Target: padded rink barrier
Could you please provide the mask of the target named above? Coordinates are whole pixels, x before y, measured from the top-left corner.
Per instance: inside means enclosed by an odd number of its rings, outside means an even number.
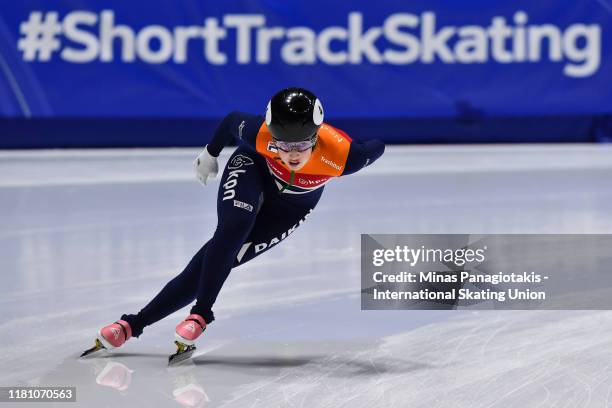
[[[354,140],[365,140],[375,137],[389,144],[471,143],[540,143],[557,142],[568,143],[591,142],[612,142],[612,119],[608,116],[552,116],[546,117],[482,118],[448,119],[427,118],[419,119],[395,118],[391,119],[329,118],[329,123],[346,131]],[[132,119],[128,118],[104,119],[59,118],[31,119],[0,119],[1,134],[10,136],[0,137],[0,149],[56,148],[162,147],[179,147],[202,146],[208,142],[221,118],[215,119],[188,118],[182,119]]]

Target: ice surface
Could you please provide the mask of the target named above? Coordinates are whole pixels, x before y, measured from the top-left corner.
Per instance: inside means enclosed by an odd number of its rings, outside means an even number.
[[[612,233],[612,147],[596,145],[451,146],[447,147],[391,147],[380,161],[361,173],[331,182],[310,219],[278,247],[231,273],[215,307],[217,320],[209,327],[191,362],[173,368],[166,367],[167,355],[174,352],[173,329],[187,308],[146,329],[140,339],[129,341],[121,350],[82,361],[76,357],[91,345],[96,331],[125,312],[136,312],[176,273],[211,235],[216,221],[215,202],[218,179],[204,189],[193,178],[191,163],[197,152],[190,149],[142,150],[2,152],[0,160],[0,386],[35,385],[76,385],[78,402],[69,406],[383,407],[612,407],[612,313],[604,311],[361,311],[359,297],[359,253],[360,233]],[[224,164],[230,151],[222,154]]]

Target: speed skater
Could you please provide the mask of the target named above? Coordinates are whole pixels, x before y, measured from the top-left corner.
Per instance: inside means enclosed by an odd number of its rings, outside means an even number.
[[[325,184],[333,178],[352,174],[373,163],[384,153],[385,144],[377,140],[361,142],[354,141],[343,131],[323,122],[324,112],[320,100],[310,91],[300,88],[286,88],[275,94],[268,103],[265,116],[234,112],[226,116],[218,126],[210,142],[193,162],[197,177],[203,185],[218,174],[218,157],[222,149],[234,140],[238,146],[229,159],[222,176],[217,197],[218,224],[212,237],[194,256],[182,272],[174,278],[137,314],[125,314],[117,321],[99,330],[94,347],[86,351],[83,355],[99,350],[119,347],[132,337],[139,337],[145,328],[195,301],[188,316],[176,326],[175,341],[178,351],[170,359],[191,354],[195,348],[195,341],[215,318],[212,307],[230,271],[267,251],[294,232],[305,220],[315,207],[321,197]]]

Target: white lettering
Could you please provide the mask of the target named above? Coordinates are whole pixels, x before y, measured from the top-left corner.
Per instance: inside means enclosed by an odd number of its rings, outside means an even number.
[[[173,38],[169,30],[162,26],[152,25],[144,28],[138,35],[136,40],[140,58],[144,61],[155,64],[163,63],[169,59],[173,52]],[[159,48],[155,51],[151,45],[152,40],[157,40],[159,43]]]
[[[121,41],[121,61],[130,62],[134,61],[136,57],[135,40],[135,36],[134,32],[129,26],[123,25],[114,25],[114,13],[110,11],[104,11],[101,13],[100,32],[100,40],[101,48],[100,61],[109,62],[114,59],[113,48],[113,43],[116,38]]]
[[[510,18],[503,16],[492,16],[489,25],[444,26],[435,12],[425,10],[422,14],[396,13],[388,15],[380,26],[365,26],[362,12],[350,12],[345,26],[329,26],[316,31],[308,27],[266,27],[266,16],[261,14],[228,14],[221,18],[207,17],[202,25],[166,27],[159,25],[150,25],[137,29],[125,24],[116,24],[115,11],[103,10],[99,14],[86,11],[73,11],[65,15],[57,30],[69,41],[57,43],[60,58],[69,63],[110,62],[119,59],[124,62],[140,61],[151,64],[175,63],[184,64],[197,53],[190,52],[190,47],[203,47],[203,57],[208,64],[223,65],[231,62],[223,49],[228,47],[227,40],[229,31],[235,39],[235,62],[239,64],[271,64],[279,60],[290,65],[309,65],[319,63],[331,65],[362,64],[360,63],[401,65],[416,64],[480,64],[484,63],[521,64],[547,62],[562,63],[563,74],[569,77],[582,78],[594,75],[600,69],[602,57],[602,26],[595,24],[575,23],[565,27],[552,24],[529,24],[529,16],[525,11],[517,10]],[[33,53],[24,51],[24,61],[37,60],[43,62],[51,60],[51,53]],[[33,22],[41,12],[32,12]],[[24,41],[20,41],[20,49],[24,48]]]
[[[226,15],[224,19],[224,25],[231,28],[236,28],[237,43],[236,47],[237,57],[237,62],[241,64],[246,64],[250,62],[251,50],[251,29],[254,28],[259,27],[265,24],[265,17],[261,15]]]
[[[84,46],[84,49],[76,49],[69,47],[63,49],[61,56],[65,61],[79,63],[91,62],[97,58],[99,50],[99,44],[96,37],[92,34],[77,27],[80,24],[91,26],[97,22],[97,15],[89,12],[72,12],[66,16],[63,22],[63,27],[64,33],[69,40]]]

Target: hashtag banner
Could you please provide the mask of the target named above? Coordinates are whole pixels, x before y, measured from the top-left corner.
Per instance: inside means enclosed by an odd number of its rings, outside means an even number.
[[[488,117],[572,115],[604,115],[612,113],[612,41],[612,7],[604,1],[584,2],[514,0],[498,2],[474,0],[432,3],[428,1],[341,4],[312,0],[307,7],[290,3],[272,8],[266,1],[235,4],[189,0],[171,6],[160,0],[113,3],[89,0],[77,2],[61,0],[41,6],[39,1],[26,0],[4,4],[0,19],[0,118],[194,118],[215,121],[234,109],[260,114],[270,95],[282,86],[299,85],[313,89],[331,109],[330,116],[344,121],[346,129],[370,134],[378,129],[366,127],[374,120],[387,121],[383,137],[389,141],[406,141],[405,127],[412,119],[436,117],[473,123]]]
[[[52,53],[60,49],[60,42],[58,38],[62,31],[62,25],[58,18],[58,12],[52,12],[44,13],[36,11],[31,13],[28,20],[20,25],[20,33],[22,36],[18,42],[18,47],[23,53],[23,59],[26,61],[50,61]]]

